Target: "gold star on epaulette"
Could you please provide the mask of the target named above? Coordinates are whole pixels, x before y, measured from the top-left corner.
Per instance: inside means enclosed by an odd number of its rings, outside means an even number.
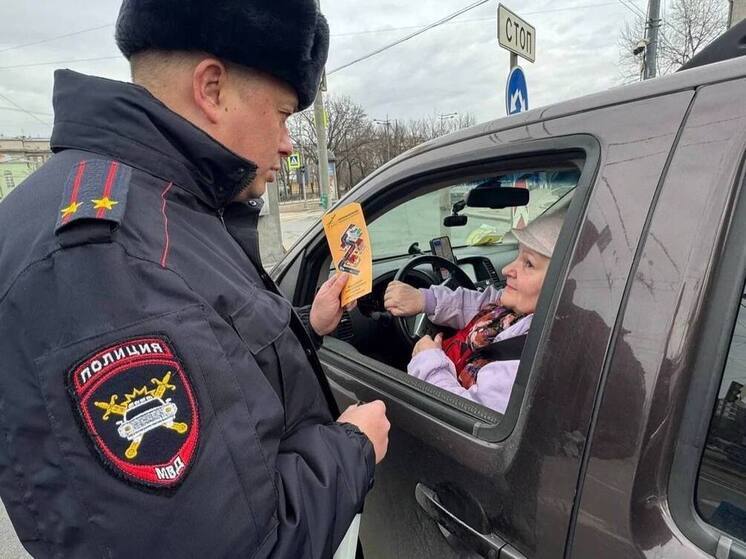
[[[118,204],[118,202],[110,199],[107,197],[103,197],[105,198],[91,200],[94,204],[94,209],[99,209],[103,208],[107,210],[112,210],[114,205]]]
[[[62,209],[61,211],[63,218],[72,215],[77,212],[82,203],[75,202],[71,202],[68,206]]]

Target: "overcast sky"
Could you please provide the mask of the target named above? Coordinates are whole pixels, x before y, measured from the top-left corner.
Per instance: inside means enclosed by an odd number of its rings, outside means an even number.
[[[504,85],[509,65],[509,53],[498,46],[496,35],[497,0],[491,1],[381,54],[329,76],[329,94],[347,95],[364,108],[371,117],[405,119],[445,113],[471,113],[480,122],[504,116]],[[113,28],[120,0],[0,0],[0,135],[49,136],[53,119],[51,101],[54,69],[63,67],[120,80],[128,80],[128,67],[113,41]],[[618,36],[623,25],[634,20],[632,9],[622,4],[622,0],[523,0],[505,0],[505,4],[537,29],[536,62],[521,61],[527,76],[531,109],[604,89],[620,84]],[[322,8],[330,23],[332,38],[328,66],[329,71],[474,3],[470,0],[322,0]],[[643,0],[624,0],[644,11]]]

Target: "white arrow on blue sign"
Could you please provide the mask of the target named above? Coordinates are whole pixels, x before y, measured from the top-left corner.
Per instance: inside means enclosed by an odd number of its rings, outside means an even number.
[[[528,93],[525,75],[521,67],[517,66],[510,71],[507,81],[506,90],[506,111],[508,115],[516,114],[528,110]]]

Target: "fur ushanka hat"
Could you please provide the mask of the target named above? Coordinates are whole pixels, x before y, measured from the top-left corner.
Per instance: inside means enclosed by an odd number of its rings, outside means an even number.
[[[319,10],[317,0],[124,0],[117,20],[115,38],[122,53],[128,59],[135,53],[149,49],[168,50],[199,50],[238,64],[266,72],[288,83],[295,89],[299,99],[299,110],[309,107],[316,95],[327,56],[329,44],[329,32],[326,20]]]

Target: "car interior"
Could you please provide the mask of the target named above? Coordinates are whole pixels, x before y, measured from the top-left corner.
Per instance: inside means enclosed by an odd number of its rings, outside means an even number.
[[[357,307],[345,314],[341,323],[332,336],[352,346],[357,352],[405,372],[413,346],[422,335],[443,332],[446,338],[454,331],[430,323],[424,314],[407,318],[394,318],[384,307],[384,293],[389,283],[396,278],[419,289],[440,283],[452,289],[461,288],[483,290],[489,286],[502,287],[504,280],[501,269],[516,257],[519,245],[509,232],[514,227],[521,228],[542,215],[561,210],[569,205],[581,175],[583,158],[566,157],[536,165],[527,165],[473,177],[466,181],[451,181],[403,196],[378,213],[368,224],[373,256],[373,279],[372,292],[358,300]],[[317,285],[336,273],[327,252]]]

